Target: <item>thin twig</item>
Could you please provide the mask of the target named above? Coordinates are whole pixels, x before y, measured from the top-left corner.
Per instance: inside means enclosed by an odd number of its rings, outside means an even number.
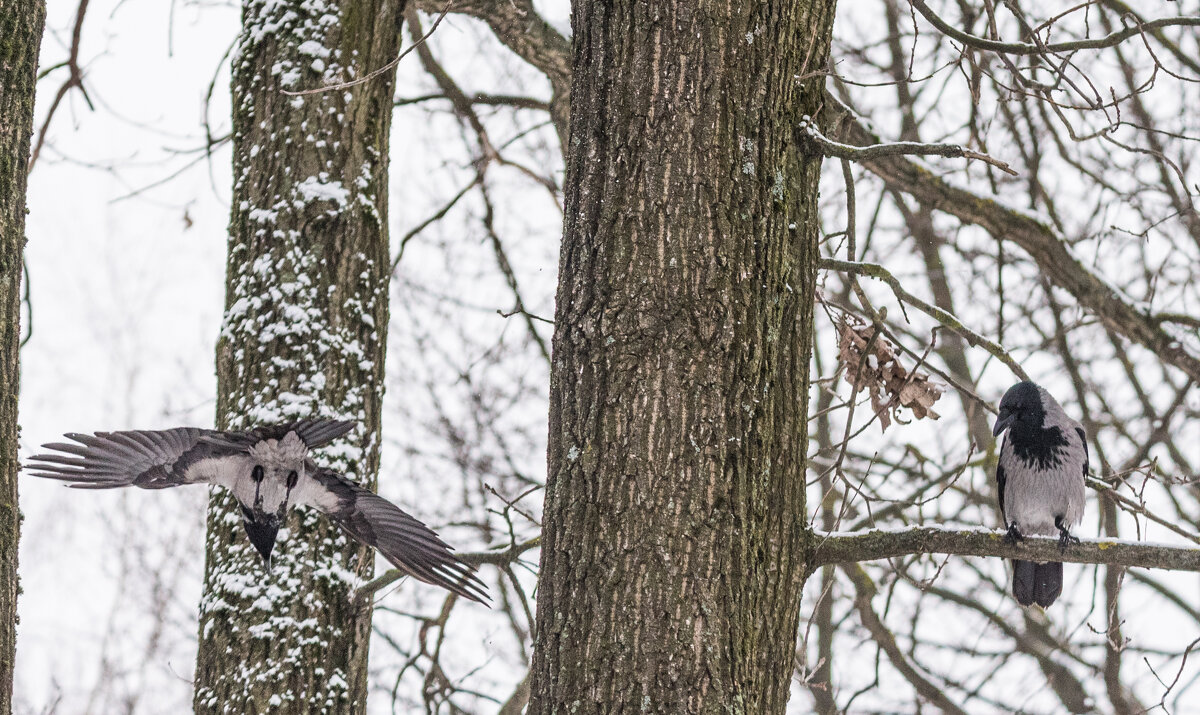
[[[398,65],[403,58],[426,41],[433,33],[451,9],[454,0],[448,0],[428,32],[421,37],[384,66],[372,71],[360,78],[350,81],[308,90],[294,91],[280,90],[282,94],[289,96],[301,96],[341,90],[360,85],[386,73]]]
[[[1144,32],[1172,26],[1200,26],[1200,17],[1183,16],[1163,18],[1127,27],[1099,38],[1090,38],[1053,44],[997,41],[975,36],[958,29],[934,13],[923,0],[910,0],[913,7],[941,32],[958,41],[973,48],[1006,54],[1025,55],[1045,55],[1111,47]]]
[[[914,296],[903,288],[902,284],[889,271],[879,264],[850,262],[829,258],[822,258],[818,266],[823,269],[842,271],[856,275],[865,275],[882,281],[890,287],[898,301],[912,305],[936,320],[942,325],[958,334],[971,345],[981,347],[1005,364],[1016,375],[1025,382],[1030,379],[1026,372],[1002,346],[965,327],[955,316]]]

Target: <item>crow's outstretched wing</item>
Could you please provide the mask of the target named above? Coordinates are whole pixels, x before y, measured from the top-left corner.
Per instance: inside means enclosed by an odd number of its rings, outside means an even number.
[[[44,448],[58,452],[33,456],[28,465],[33,475],[70,482],[71,487],[101,489],[128,486],[155,489],[197,483],[230,485],[237,475],[251,468],[245,455],[253,445],[264,439],[280,439],[293,430],[309,448],[325,444],[345,434],[355,426],[353,421],[308,419],[292,423],[262,426],[246,431],[224,432],[190,427],[153,431],[98,432],[92,435],[69,433],[65,436],[77,443],[47,443]]]
[[[205,442],[204,437],[220,434],[211,430],[185,427],[158,431],[131,431],[101,432],[90,435],[73,433],[64,435],[76,443],[50,443],[42,446],[57,453],[40,454],[32,457],[27,465],[33,475],[70,482],[72,487],[99,489],[132,486],[150,489],[166,488],[201,481],[212,481],[211,477],[230,457],[228,450]]]
[[[465,598],[482,603],[487,599],[486,587],[475,574],[473,568],[457,559],[449,546],[425,525],[390,502],[352,482],[340,474],[327,469],[318,469],[314,476],[313,493],[304,495],[304,500],[326,513],[335,523],[359,541],[375,548],[399,569],[424,582],[444,588]]]

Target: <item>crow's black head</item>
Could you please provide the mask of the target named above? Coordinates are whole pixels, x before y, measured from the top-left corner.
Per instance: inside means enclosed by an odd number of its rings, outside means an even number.
[[[243,523],[248,536],[251,542],[263,558],[266,564],[270,566],[270,557],[280,524],[278,515],[265,513],[261,511],[243,507]]]
[[[1038,430],[1042,428],[1045,414],[1038,385],[1028,381],[1015,384],[1004,394],[999,407],[999,413],[993,429],[994,436],[998,436],[1006,429],[1013,427],[1028,431]]]

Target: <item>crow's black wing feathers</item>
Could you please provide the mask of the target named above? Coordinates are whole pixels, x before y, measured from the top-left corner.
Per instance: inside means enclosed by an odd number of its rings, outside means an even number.
[[[1008,524],[1005,512],[1004,498],[1005,494],[1006,477],[1003,466],[998,461],[996,469],[996,478],[998,486],[998,491],[999,505],[1001,510],[1002,516],[1005,520],[1004,528],[1008,529]]]
[[[161,430],[99,432],[91,435],[72,433],[66,435],[73,443],[52,443],[43,446],[54,452],[32,456],[29,465],[32,475],[70,482],[73,487],[98,489],[134,486],[150,489],[163,488],[210,480],[231,465],[208,462],[244,453],[261,439],[279,439],[294,430],[310,449],[325,444],[345,434],[355,426],[353,421],[308,419],[292,423],[259,427],[249,431],[225,432],[189,427]]]
[[[336,523],[357,540],[375,548],[396,567],[421,581],[444,588],[465,598],[482,603],[488,598],[485,585],[476,576],[472,567],[458,560],[450,547],[425,525],[390,502],[352,482],[336,472],[320,468],[313,478],[337,498],[336,505],[323,511]]]
[[[281,439],[291,431],[295,431],[307,448],[311,449],[322,446],[344,435],[354,428],[356,422],[321,419],[306,419],[301,421],[270,425],[266,425],[243,431],[213,432],[205,437],[205,442],[223,447],[231,451],[245,452],[260,441],[268,439]]]
[[[1086,484],[1086,482],[1089,470],[1089,461],[1088,446],[1085,433],[1082,427],[1076,427],[1075,431],[1080,438],[1084,456],[1082,473],[1082,475]]]
[[[32,456],[28,465],[32,475],[70,482],[72,487],[99,489],[132,486],[150,489],[171,487],[189,483],[188,469],[200,460],[224,454],[214,453],[214,447],[199,442],[212,431],[196,428],[177,428],[168,430],[99,432],[92,435],[72,433],[64,435],[76,443],[47,443],[44,448],[58,452]]]
[[[308,419],[296,423],[292,428],[309,449],[317,448],[343,436],[352,430],[357,423],[352,420],[341,421],[335,420],[328,420]]]

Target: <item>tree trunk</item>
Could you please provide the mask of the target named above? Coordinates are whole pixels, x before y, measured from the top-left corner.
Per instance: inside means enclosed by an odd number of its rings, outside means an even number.
[[[11,714],[17,613],[18,580],[17,569],[20,514],[18,504],[17,475],[20,315],[20,293],[23,249],[25,241],[26,192],[38,58],[45,16],[44,0],[0,0],[0,310],[4,311],[0,319],[0,715]]]
[[[282,94],[355,79],[387,64],[397,53],[403,0],[348,0],[319,2],[245,0],[243,28],[233,66],[234,186],[227,271],[226,315],[217,353],[219,426],[236,428],[313,416],[359,419],[361,427],[346,438],[352,449],[327,450],[319,460],[372,487],[377,469],[388,294],[387,173],[394,73],[390,71],[354,87],[300,96]],[[372,575],[374,553],[350,542],[314,512],[293,513],[267,570],[244,534],[238,509],[229,494],[215,491],[210,498],[204,596],[201,604],[195,699],[196,712],[364,712],[370,612],[353,608],[348,595],[357,581]]]
[[[567,164],[565,231],[561,255],[551,386],[548,479],[530,712],[783,713],[789,690],[802,585],[808,573],[805,498],[806,405],[818,239],[817,188],[819,160],[802,158],[794,130],[801,116],[818,111],[834,13],[834,0],[717,3],[705,0],[695,3],[575,3],[571,136]]]

